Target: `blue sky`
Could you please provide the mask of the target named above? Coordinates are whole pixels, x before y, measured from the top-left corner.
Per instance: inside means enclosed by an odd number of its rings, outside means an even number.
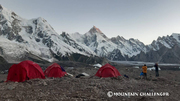
[[[110,38],[118,36],[122,36],[127,39],[132,38],[138,39],[146,44],[150,44],[153,40],[157,40],[158,36],[163,36],[170,35],[173,33],[180,33],[180,8],[179,3],[180,5],[180,0],[0,0],[0,4],[5,7],[13,11],[17,14],[24,18],[29,19],[40,17],[42,17],[47,20],[50,25],[55,29],[57,33],[61,34],[63,30],[68,33],[72,33],[77,32],[83,34],[87,32],[94,26],[98,27],[102,32]]]

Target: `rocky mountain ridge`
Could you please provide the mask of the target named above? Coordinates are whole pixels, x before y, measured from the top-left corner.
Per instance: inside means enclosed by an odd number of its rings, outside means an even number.
[[[158,39],[153,41],[150,45],[145,45],[137,39],[132,38],[128,40],[121,36],[113,37],[114,38],[109,38],[98,28],[94,26],[85,34],[75,33],[69,34],[63,31],[62,34],[58,34],[53,28],[45,19],[41,17],[33,19],[28,20],[22,18],[12,11],[7,9],[0,5],[0,55],[5,58],[9,62],[14,62],[32,58],[39,61],[44,60],[51,62],[58,60],[62,60],[64,56],[66,59],[74,55],[71,54],[80,54],[84,56],[91,57],[98,57],[96,56],[108,58],[110,60],[116,60],[116,61],[120,60],[143,61],[168,62],[168,59],[177,60],[173,62],[179,62],[179,58],[180,54],[178,54],[180,41],[180,34],[173,33],[172,35],[168,36],[159,37]],[[174,58],[168,58],[170,54]],[[167,60],[161,60],[165,58]]]

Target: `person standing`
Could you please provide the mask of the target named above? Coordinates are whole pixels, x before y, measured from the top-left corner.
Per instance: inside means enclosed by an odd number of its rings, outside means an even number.
[[[159,72],[158,63],[155,63],[154,68],[155,66],[155,71],[156,77],[159,77]]]
[[[143,78],[147,79],[147,67],[145,63],[143,67],[142,66],[143,71],[143,75],[144,77]]]

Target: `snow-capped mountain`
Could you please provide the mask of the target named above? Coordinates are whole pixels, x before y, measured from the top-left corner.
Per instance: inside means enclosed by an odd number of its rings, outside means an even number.
[[[128,55],[126,56],[131,57],[138,54],[142,51],[146,53],[148,50],[148,48],[141,42],[137,39],[130,38],[132,39],[126,40],[125,38],[118,36],[114,38],[111,38],[111,41],[117,45],[117,50],[118,48],[121,52],[123,56]]]
[[[90,29],[87,33],[83,34],[78,33],[78,32],[70,34],[63,32],[62,34],[58,34],[45,19],[41,18],[41,17],[29,20],[22,18],[12,11],[7,9],[0,5],[0,55],[10,62],[14,62],[23,60],[31,58],[36,59],[43,59],[51,62],[61,57],[67,57],[74,53],[76,53],[87,56],[94,56],[105,57],[111,60],[138,60],[151,61],[152,57],[157,57],[154,55],[158,55],[157,58],[159,59],[153,59],[159,61],[162,57],[162,55],[167,57],[166,53],[170,54],[173,50],[177,51],[172,55],[178,58],[180,54],[177,54],[180,44],[180,34],[175,34],[175,33],[170,36],[166,36],[160,37],[156,40],[155,40],[149,45],[145,45],[137,39],[126,39],[121,36],[113,37],[114,38],[109,38],[98,28],[94,26]],[[164,52],[165,49],[169,52]]]
[[[148,46],[150,50],[147,52],[146,53],[142,52],[139,54],[130,58],[130,60],[141,61],[155,62],[170,63],[180,63],[180,34],[176,33],[173,33],[173,34],[169,36],[169,35],[161,37],[158,37],[158,39],[153,41],[152,44],[148,45]]]
[[[108,57],[112,59],[116,58],[108,55],[112,53],[110,52],[114,52],[114,50],[119,50],[123,56],[127,55],[129,57],[133,57],[131,56],[136,55],[140,53],[141,51],[146,52],[146,47],[143,43],[136,39],[131,39],[127,40],[122,37],[118,36],[113,38],[108,38],[105,34],[104,35],[100,29],[94,26],[88,31],[88,32],[83,35],[82,35],[78,33],[70,34],[70,36],[76,40],[78,42],[89,47],[92,50],[99,56],[104,57]],[[79,37],[74,37],[77,36]]]
[[[101,29],[99,29],[94,26],[93,25],[93,29],[92,27],[88,32],[84,34],[84,44],[86,44],[86,46],[87,46],[92,50],[99,56],[103,56],[102,57],[106,56],[109,52],[113,51],[114,48],[115,50],[116,45],[113,44],[100,30]]]
[[[69,39],[66,38],[64,34],[58,35],[60,34],[56,33],[54,29],[48,24],[46,20],[40,17],[39,18],[27,20],[22,18],[12,11],[7,9],[2,6],[0,6],[0,36],[1,40],[0,45],[2,52],[1,52],[5,59],[9,60],[10,61],[17,60],[21,59],[25,57],[27,53],[30,53],[49,61],[53,61],[54,59],[52,54],[59,55],[57,56],[62,56],[74,53],[77,53],[85,55],[95,55],[93,51],[87,49],[77,43],[73,40]]]
[[[174,33],[170,36],[168,34],[167,36],[159,37],[158,38],[155,42],[155,39],[151,44],[150,46],[149,44],[149,48],[150,48],[156,51],[160,49],[160,48],[164,46],[170,49],[171,48],[175,45],[180,43],[180,34]]]

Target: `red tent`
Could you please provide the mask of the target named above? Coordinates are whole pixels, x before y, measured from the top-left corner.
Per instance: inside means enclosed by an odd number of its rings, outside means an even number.
[[[57,78],[57,77],[61,78],[62,77],[66,74],[68,74],[64,71],[65,70],[61,68],[61,66],[56,63],[53,64],[47,68],[44,72],[44,74],[48,77],[53,77]]]
[[[103,66],[97,71],[97,74],[96,72],[95,76],[102,77],[114,77],[121,76],[121,75],[116,68],[110,65],[111,64],[107,64]]]
[[[12,65],[9,70],[8,72],[7,81],[22,82],[26,80],[38,78],[45,79],[45,75],[44,75],[43,71],[39,65],[31,61],[27,60],[22,62],[21,63]]]

